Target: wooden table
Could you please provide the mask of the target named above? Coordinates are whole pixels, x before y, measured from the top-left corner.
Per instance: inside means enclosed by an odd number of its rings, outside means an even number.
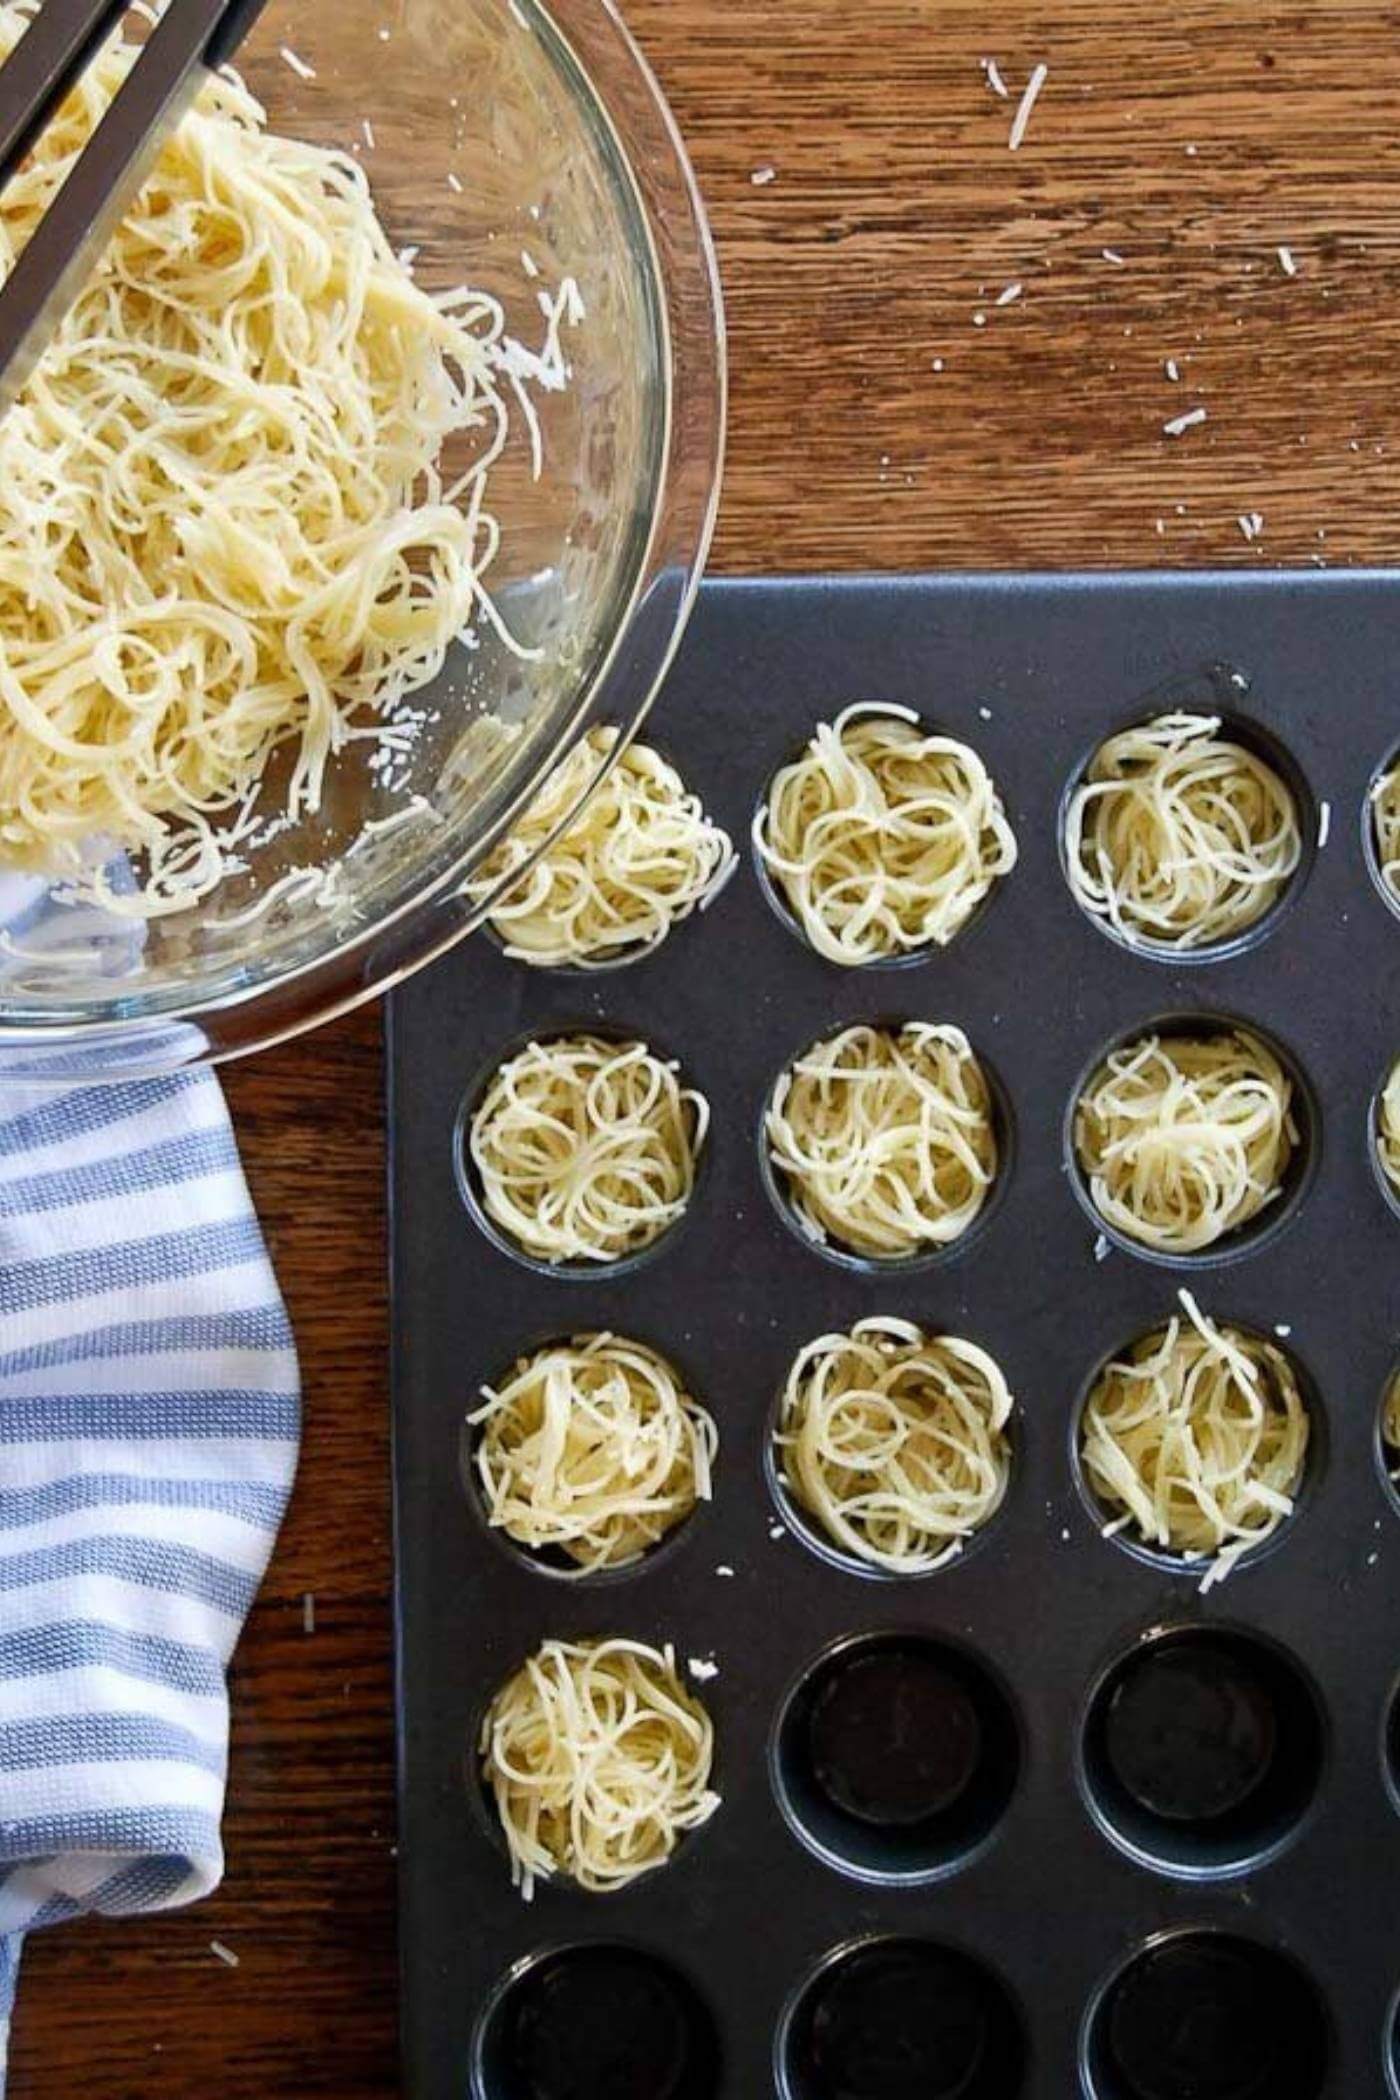
[[[1172,0],[684,0],[630,0],[630,16],[676,107],[710,201],[727,285],[734,380],[731,457],[715,565],[722,569],[1384,562],[1395,552],[1392,383],[1400,348],[1400,11],[1355,0]],[[301,1482],[275,1564],[236,1662],[228,1884],[203,1908],[159,1921],[66,1927],[30,1947],[13,2052],[12,2100],[272,2100],[316,2093],[357,2100],[397,2092],[381,1045],[372,1011],[228,1075],[245,1155],[300,1340],[307,1398]],[[1020,152],[1007,151],[1016,97],[1037,60],[1050,72]],[[996,57],[1012,93],[998,100],[978,66]],[[1208,419],[1173,439],[1163,425],[1198,406]],[[240,1956],[234,1971],[210,1954],[215,1937]],[[303,1593],[316,1596],[315,1634],[303,1632]]]

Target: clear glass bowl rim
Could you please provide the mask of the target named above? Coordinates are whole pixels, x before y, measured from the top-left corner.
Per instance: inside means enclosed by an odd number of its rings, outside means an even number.
[[[0,1083],[52,1080],[56,1063],[73,1082],[124,1079],[247,1055],[295,1037],[377,997],[466,938],[490,914],[492,895],[470,903],[460,894],[463,882],[512,826],[549,774],[596,728],[607,724],[623,731],[608,761],[558,829],[573,819],[646,718],[682,638],[698,589],[718,513],[727,411],[726,337],[718,264],[700,191],[674,116],[614,0],[508,0],[525,25],[560,46],[586,87],[628,180],[646,238],[661,342],[662,436],[652,512],[630,591],[600,669],[580,690],[563,735],[526,753],[493,798],[494,816],[448,868],[362,932],[312,960],[246,989],[143,1013],[138,992],[124,1013],[116,1000],[92,1020],[6,1021],[0,1006]]]

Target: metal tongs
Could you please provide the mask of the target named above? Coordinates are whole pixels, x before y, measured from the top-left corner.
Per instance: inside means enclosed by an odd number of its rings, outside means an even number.
[[[128,75],[0,289],[0,415],[11,406],[89,276],[167,138],[203,85],[207,73],[229,59],[260,13],[265,0],[170,0]],[[127,12],[129,0],[42,0],[39,11],[0,70],[0,192],[38,140],[63,99]]]

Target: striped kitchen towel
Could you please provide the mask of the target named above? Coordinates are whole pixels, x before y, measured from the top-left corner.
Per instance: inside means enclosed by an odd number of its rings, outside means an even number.
[[[185,1903],[213,1889],[222,1871],[220,1828],[227,1755],[226,1665],[268,1559],[293,1477],[300,1416],[294,1343],[246,1188],[218,1081],[198,1071],[89,1088],[61,1084],[48,1065],[44,1083],[17,1087],[0,1067],[0,2091],[21,1946],[25,1933],[84,1911],[121,1914]]]

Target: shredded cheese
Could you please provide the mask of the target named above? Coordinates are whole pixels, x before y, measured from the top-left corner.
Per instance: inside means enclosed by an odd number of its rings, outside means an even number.
[[[1037,100],[1048,76],[1048,65],[1041,63],[1036,65],[1030,76],[1017,108],[1009,137],[1009,149],[1014,152],[1019,149],[1024,140],[1029,122]]]

